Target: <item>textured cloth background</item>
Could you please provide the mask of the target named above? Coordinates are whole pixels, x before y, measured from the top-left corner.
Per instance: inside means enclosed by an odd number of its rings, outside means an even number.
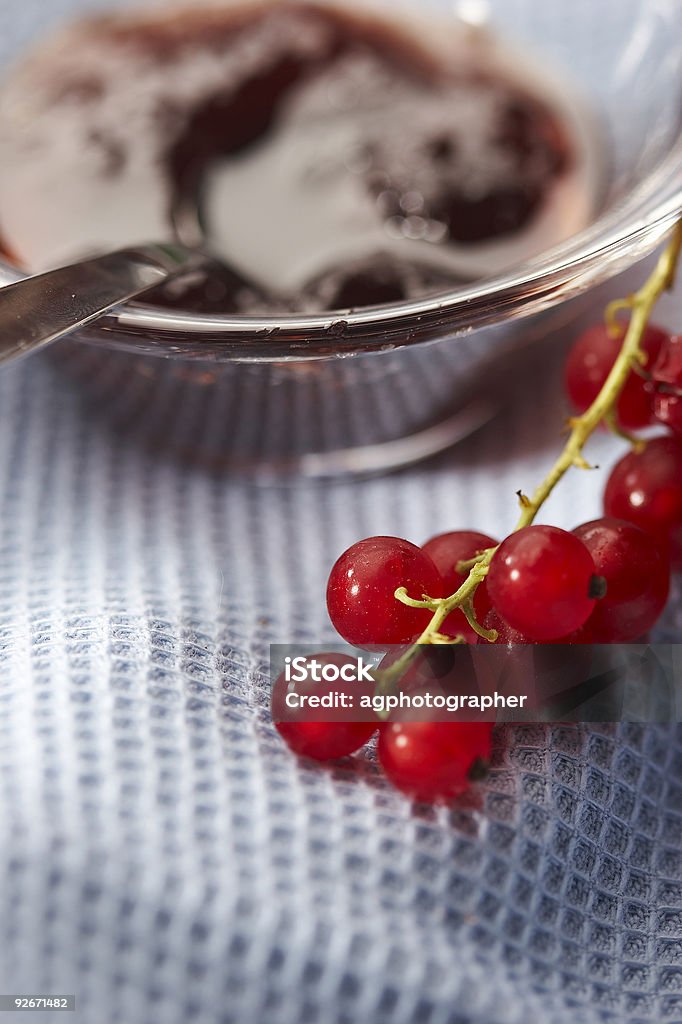
[[[419,541],[447,527],[475,526],[499,536],[514,523],[516,490],[533,486],[557,451],[564,409],[560,397],[561,338],[549,337],[509,409],[472,440],[428,466],[365,482],[263,488],[155,459],[114,436],[48,362],[36,357],[0,374],[0,992],[75,992],[82,1024],[238,1024],[481,1024],[682,1021],[682,731],[677,727],[514,727],[499,736],[495,770],[477,799],[451,810],[417,810],[385,784],[370,756],[326,770],[301,764],[284,749],[268,718],[265,664],[269,643],[332,638],[324,607],[324,578],[343,547],[368,533],[395,533]],[[575,472],[552,499],[547,518],[569,527],[598,513],[603,474]],[[602,434],[590,451],[605,466],[621,448]],[[666,635],[676,636],[673,609]]]
[[[77,1014],[0,1014],[0,1023],[74,1019],[80,1024],[398,1024],[673,1024],[682,1022],[682,730],[678,727],[511,727],[498,737],[494,771],[474,798],[450,810],[417,810],[385,783],[370,754],[326,770],[300,763],[282,746],[269,720],[266,663],[269,643],[333,639],[323,603],[326,575],[338,553],[369,533],[399,534],[418,542],[443,529],[472,526],[501,537],[516,520],[515,491],[533,487],[556,454],[565,410],[560,399],[560,359],[566,338],[549,337],[515,387],[511,406],[474,439],[433,463],[383,479],[320,485],[294,483],[266,489],[152,457],[110,433],[71,385],[41,357],[0,372],[0,992],[77,993]],[[0,61],[85,0],[0,1]],[[603,473],[574,473],[550,501],[546,519],[567,527],[599,514]],[[586,46],[599,73],[604,45],[622,45],[613,24],[620,4],[601,5]],[[589,451],[605,467],[622,448],[603,434]],[[674,602],[660,635],[679,640],[679,599]],[[680,296],[661,318],[682,325]],[[553,5],[535,5],[541,20],[554,15]]]

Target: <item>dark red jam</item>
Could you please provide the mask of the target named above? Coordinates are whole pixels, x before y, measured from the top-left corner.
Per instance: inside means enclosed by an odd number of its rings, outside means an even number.
[[[538,80],[510,73],[493,38],[453,24],[449,44],[437,46],[419,27],[312,4],[253,4],[236,8],[211,7],[158,15],[99,18],[78,24],[34,53],[17,69],[0,95],[0,228],[25,265],[39,269],[94,251],[183,233],[183,211],[199,208],[208,246],[221,259],[208,274],[168,287],[153,296],[153,302],[199,311],[250,313],[342,309],[382,304],[441,291],[525,260],[583,226],[593,211],[595,186],[588,145],[567,105],[537,94]]]

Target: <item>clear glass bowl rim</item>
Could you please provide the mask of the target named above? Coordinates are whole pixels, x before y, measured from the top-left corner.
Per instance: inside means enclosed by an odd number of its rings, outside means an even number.
[[[253,362],[326,357],[395,348],[464,333],[534,314],[576,295],[623,270],[653,250],[682,216],[682,135],[660,163],[626,198],[593,222],[588,228],[533,260],[508,271],[428,297],[350,311],[333,311],[316,315],[244,316],[182,312],[136,302],[117,308],[86,329],[88,338],[102,344],[160,355]],[[25,277],[16,267],[0,260],[0,285]]]

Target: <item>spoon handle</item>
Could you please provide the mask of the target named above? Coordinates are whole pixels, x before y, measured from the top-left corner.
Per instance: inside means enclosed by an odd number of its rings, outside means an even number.
[[[156,244],[120,250],[24,279],[0,288],[0,363],[14,359],[35,351],[88,324],[118,305],[137,296],[171,278],[201,266],[204,258],[195,250],[174,243],[165,245]]]

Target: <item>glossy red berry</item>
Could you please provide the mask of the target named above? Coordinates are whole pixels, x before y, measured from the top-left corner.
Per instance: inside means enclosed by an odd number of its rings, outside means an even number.
[[[451,696],[477,693],[477,677],[473,655],[472,646],[465,644],[447,645],[425,645],[419,649],[390,690],[391,694],[398,696],[405,695],[431,698],[441,702]],[[392,718],[398,718],[402,721],[422,719],[426,713],[430,720],[469,721],[485,718],[490,718],[490,714],[482,714],[479,708],[460,707],[455,710],[440,703],[435,706],[399,708],[392,713]],[[410,648],[406,646],[392,648],[381,661],[379,671],[384,672],[391,668]]]
[[[606,580],[607,588],[605,597],[597,603],[587,625],[601,643],[634,642],[650,629],[659,617],[666,603],[669,589],[669,562],[666,554],[652,536],[631,523],[610,516],[581,525],[573,531],[590,551],[598,574]]]
[[[489,722],[479,722],[395,721],[384,725],[379,732],[378,757],[386,776],[400,790],[414,799],[426,802],[447,802],[460,795],[468,789],[472,781],[484,771],[490,756],[493,724]]]
[[[660,351],[652,370],[652,379],[655,383],[666,384],[682,392],[682,335],[668,337]]]
[[[659,391],[654,394],[653,401],[654,415],[658,421],[666,426],[678,436],[682,436],[682,395],[668,392]]]
[[[431,597],[444,597],[442,579],[430,557],[414,544],[398,538],[379,536],[358,542],[341,555],[331,570],[327,590],[327,604],[331,621],[344,640],[356,646],[377,649],[391,645],[408,643],[418,638],[431,619],[433,613],[424,609],[413,609],[399,602],[394,595],[397,588],[405,587],[409,596],[420,601],[424,595]]]
[[[443,579],[444,593],[450,595],[456,592],[465,580],[468,573],[461,574],[456,571],[457,562],[471,560],[483,550],[497,545],[497,541],[487,535],[473,531],[454,531],[436,536],[423,545],[422,550],[430,556]],[[454,637],[460,635],[468,643],[477,643],[477,635],[470,625],[461,611],[456,610],[447,617],[440,630],[445,635]],[[482,622],[491,607],[485,580],[477,588],[474,599],[474,607],[478,621]]]
[[[346,666],[354,670],[358,661],[354,658],[336,653],[310,654],[306,659],[308,672],[305,679],[291,682],[281,673],[273,685],[272,712],[275,727],[292,751],[299,755],[322,761],[334,760],[354,753],[368,741],[377,729],[378,720],[357,721],[357,707],[336,709],[310,705],[309,698],[319,698],[345,691],[352,696],[359,684],[352,682],[347,684],[321,678],[322,671],[329,667],[340,668]],[[294,698],[291,707],[287,702],[287,694]],[[316,666],[316,676],[312,670],[312,666]]]
[[[682,336],[674,336],[664,344],[652,371],[652,387],[654,391],[654,416],[667,426],[677,434],[682,436]]]
[[[335,760],[354,753],[367,743],[374,733],[377,727],[365,722],[348,723],[303,721],[298,723],[290,722],[276,723],[276,727],[289,748],[298,755],[321,761]]]
[[[682,445],[676,438],[667,435],[651,439],[641,451],[631,451],[616,464],[608,480],[604,497],[604,507],[607,515],[631,522],[648,532],[661,544],[666,544],[682,524]]]
[[[574,344],[567,359],[565,370],[565,387],[570,400],[576,412],[583,413],[598,395],[620,351],[624,335],[624,330],[615,338],[610,336],[605,324],[598,324],[585,331]],[[645,378],[633,370],[630,374],[618,400],[616,407],[618,421],[624,429],[634,430],[644,427],[652,421],[652,398]],[[647,358],[644,370],[651,369],[669,335],[663,329],[650,324],[646,329],[642,341],[642,348]]]
[[[485,626],[498,632],[497,642],[491,644],[482,639],[474,653],[474,657],[480,690],[490,694],[500,691],[527,697],[523,706],[529,718],[542,718],[556,709],[558,718],[562,716],[566,698],[574,688],[590,678],[593,659],[592,637],[588,622],[578,630],[566,636],[543,642],[533,641],[508,625],[493,608],[486,618]]]
[[[494,644],[511,646],[520,645],[566,645],[587,644],[598,642],[594,637],[589,625],[591,618],[577,630],[567,635],[544,641],[532,640],[527,636],[516,630],[503,620],[497,611],[493,608],[484,619],[483,624],[487,630],[495,630],[498,634]],[[491,643],[484,638],[478,637],[478,644],[485,646]]]
[[[494,607],[511,627],[534,641],[551,641],[577,630],[586,622],[594,608],[596,577],[594,562],[584,544],[572,534],[555,527],[542,525],[527,527],[509,536],[501,545],[492,560],[487,579],[489,595]]]

